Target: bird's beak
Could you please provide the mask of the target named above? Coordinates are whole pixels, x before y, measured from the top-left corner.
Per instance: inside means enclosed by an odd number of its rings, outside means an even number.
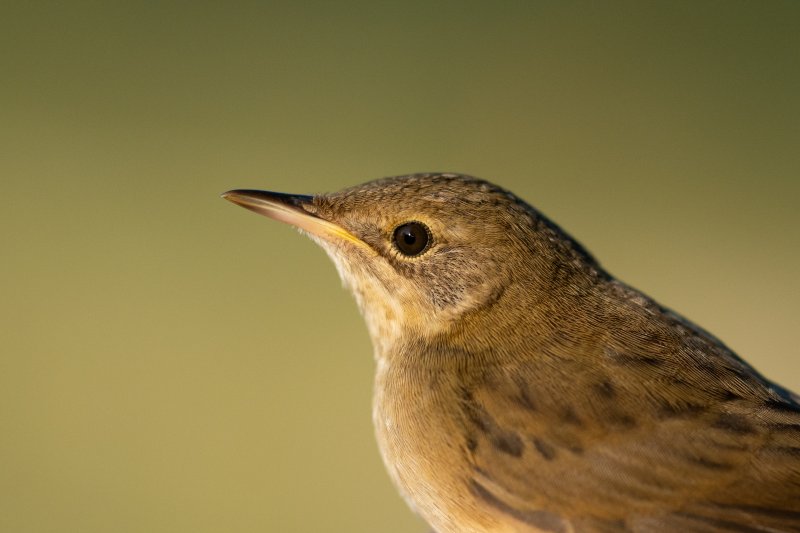
[[[289,194],[256,190],[232,190],[222,194],[223,198],[250,210],[278,221],[292,225],[304,231],[328,241],[345,240],[363,247],[368,247],[365,243],[340,226],[313,214],[313,196]]]

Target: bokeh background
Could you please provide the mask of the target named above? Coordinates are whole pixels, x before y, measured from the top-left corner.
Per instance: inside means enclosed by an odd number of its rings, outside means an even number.
[[[540,208],[583,242],[612,272],[714,332],[769,377],[800,390],[798,283],[800,169],[800,4],[793,1],[691,1],[666,2],[45,2],[4,2],[0,8],[0,260],[0,532],[424,532],[390,485],[373,442],[370,409],[373,364],[366,329],[323,252],[290,229],[222,201],[220,192],[243,187],[307,193],[328,191],[386,175],[432,170],[465,172],[494,180]]]

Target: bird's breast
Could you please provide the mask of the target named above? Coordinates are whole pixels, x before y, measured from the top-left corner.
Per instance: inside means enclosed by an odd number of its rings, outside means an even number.
[[[473,500],[469,487],[473,468],[461,410],[458,404],[458,384],[455,377],[446,372],[391,364],[379,359],[376,376],[373,415],[378,445],[388,472],[409,505],[417,512],[438,532],[500,532],[505,530],[491,515],[480,512],[478,503]]]

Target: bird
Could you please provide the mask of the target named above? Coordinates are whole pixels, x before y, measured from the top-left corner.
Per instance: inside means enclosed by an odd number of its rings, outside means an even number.
[[[388,474],[407,503],[436,533],[579,532],[777,532],[800,531],[800,396],[766,379],[716,337],[608,273],[586,249],[549,218],[511,192],[482,179],[456,173],[419,173],[379,179],[328,194],[298,195],[243,189],[223,193],[223,198],[265,216],[294,226],[326,250],[362,313],[374,348],[375,370],[373,418],[377,443]]]

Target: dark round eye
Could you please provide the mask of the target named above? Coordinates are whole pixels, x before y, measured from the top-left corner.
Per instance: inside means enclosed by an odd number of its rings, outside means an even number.
[[[430,232],[424,224],[415,221],[405,223],[397,227],[394,232],[393,237],[395,245],[400,252],[407,256],[415,256],[420,254],[427,249],[430,239]]]

